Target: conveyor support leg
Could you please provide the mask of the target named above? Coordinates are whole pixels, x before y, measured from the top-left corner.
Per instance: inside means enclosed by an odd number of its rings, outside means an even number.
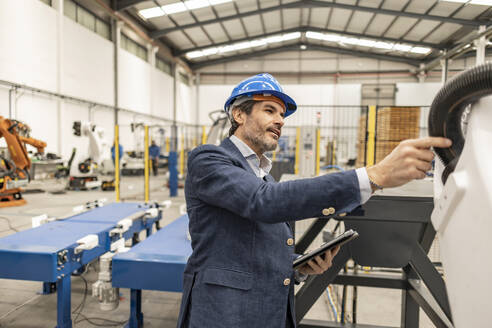
[[[142,292],[141,290],[137,290],[131,289],[131,300],[130,316],[129,321],[125,328],[143,328],[144,326],[143,322],[143,318],[141,298]]]
[[[67,275],[57,281],[57,328],[72,328],[71,311],[71,276]]]

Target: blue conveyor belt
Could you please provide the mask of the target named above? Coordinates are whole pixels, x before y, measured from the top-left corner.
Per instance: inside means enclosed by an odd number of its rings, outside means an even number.
[[[109,232],[119,220],[149,208],[151,206],[139,203],[114,203],[75,215],[64,220],[56,221],[0,238],[0,278],[31,280],[49,282],[55,282],[61,274],[69,274],[84,264],[108,251],[110,243]],[[85,251],[77,256],[73,254],[73,249],[77,246],[76,241],[90,234],[96,234],[99,238],[99,246],[89,251]],[[128,232],[126,237],[134,232],[140,231],[144,228],[142,222],[135,222]],[[62,251],[67,251],[67,261],[61,266],[58,262],[58,256]]]
[[[140,290],[144,289],[151,290],[169,291],[178,292],[182,292],[182,276],[188,257],[192,254],[191,244],[186,235],[188,228],[188,215],[183,215],[174,221],[132,248],[128,252],[118,254],[113,257],[112,271],[113,273],[113,286]]]

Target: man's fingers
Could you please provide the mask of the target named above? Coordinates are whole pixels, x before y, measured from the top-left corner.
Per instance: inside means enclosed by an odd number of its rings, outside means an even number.
[[[438,137],[425,137],[427,138],[415,139],[410,141],[411,144],[417,148],[427,148],[427,149],[431,147],[443,148],[447,148],[451,146],[452,144],[451,140],[446,138]]]
[[[429,162],[425,161],[417,160],[415,165],[418,170],[424,172],[424,173],[430,171],[432,168],[432,164]]]
[[[417,149],[417,153],[416,154],[418,159],[422,161],[431,162],[434,158],[434,154],[431,150],[423,149]]]
[[[332,258],[336,256],[340,249],[340,246],[336,246],[338,247],[333,248],[331,251]]]
[[[309,260],[307,264],[311,267],[316,274],[318,274],[324,271],[323,270],[314,260],[313,260]]]

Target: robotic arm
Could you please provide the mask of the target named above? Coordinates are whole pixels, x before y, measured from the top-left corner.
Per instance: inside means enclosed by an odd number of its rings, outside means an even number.
[[[2,201],[0,207],[21,205],[26,202],[21,196],[20,187],[26,185],[29,180],[29,170],[31,166],[31,161],[27,154],[26,143],[35,147],[39,153],[43,154],[47,143],[30,137],[31,130],[29,126],[19,121],[7,119],[0,116],[0,138],[3,137],[6,141],[10,155],[10,160],[2,157],[1,158],[4,167],[3,172],[0,172],[0,200]]]

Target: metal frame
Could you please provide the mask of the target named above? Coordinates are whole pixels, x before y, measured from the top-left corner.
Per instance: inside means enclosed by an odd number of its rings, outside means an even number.
[[[175,27],[162,29],[150,33],[151,38],[157,38],[174,31],[196,27],[203,25],[212,24],[222,22],[229,20],[238,19],[255,15],[260,15],[268,12],[292,8],[332,8],[343,9],[367,12],[377,14],[381,14],[401,17],[406,17],[452,23],[467,26],[472,26],[477,27],[481,25],[488,25],[491,23],[487,21],[460,19],[448,17],[414,13],[403,11],[398,11],[379,8],[345,4],[332,2],[325,2],[317,0],[301,0],[299,1],[267,8],[263,8],[256,10],[221,17],[202,21],[198,23],[187,24]]]
[[[332,267],[322,275],[310,277],[296,294],[296,316],[300,328],[329,327],[375,328],[375,326],[355,324],[349,325],[339,323],[307,320],[303,320],[304,316],[330,283],[344,285],[402,289],[402,304],[401,327],[408,328],[417,328],[419,324],[419,307],[423,309],[435,325],[440,328],[452,328],[450,308],[444,282],[442,278],[426,255],[436,234],[430,222],[430,217],[424,217],[432,211],[432,198],[422,199],[417,211],[415,206],[417,199],[412,197],[390,197],[374,196],[368,203],[368,207],[362,209],[371,215],[367,217],[365,213],[361,216],[350,215],[336,220],[344,220],[346,225],[355,225],[359,222],[365,224],[372,222],[377,222],[381,225],[373,229],[377,229],[383,224],[410,224],[416,229],[422,225],[419,240],[413,242],[412,250],[409,257],[408,264],[403,265],[403,275],[361,275],[353,273],[338,274],[345,265],[357,245],[355,243],[341,249],[339,253],[334,259]],[[304,248],[308,242],[323,229],[327,219],[318,219],[318,222],[313,223],[298,243]],[[399,253],[393,253],[392,257],[397,257]],[[382,202],[370,204],[371,201]],[[384,203],[388,206],[380,206]],[[381,212],[377,215],[376,210]],[[415,213],[413,218],[411,213]]]
[[[418,67],[420,63],[419,59],[390,55],[380,54],[372,52],[366,52],[358,50],[333,47],[302,42],[296,42],[296,43],[269,49],[251,52],[249,53],[229,56],[217,59],[202,61],[190,64],[190,67],[195,70],[208,66],[224,63],[237,60],[246,59],[256,56],[262,56],[287,51],[298,51],[301,45],[307,45],[308,49],[328,52],[361,57],[405,63],[412,66]]]
[[[254,39],[264,38],[275,35],[296,32],[304,33],[310,31],[324,33],[332,33],[341,35],[372,39],[398,43],[404,43],[416,46],[420,46],[427,47],[439,50],[445,50],[441,45],[427,42],[407,40],[402,40],[397,38],[383,37],[375,36],[361,33],[357,33],[345,31],[341,31],[311,26],[299,26],[301,27],[296,27],[263,34],[255,36]],[[249,37],[237,39],[198,47],[179,50],[174,53],[175,56],[182,56],[191,51],[197,51],[209,48],[214,46],[217,47],[251,40],[251,38]]]

